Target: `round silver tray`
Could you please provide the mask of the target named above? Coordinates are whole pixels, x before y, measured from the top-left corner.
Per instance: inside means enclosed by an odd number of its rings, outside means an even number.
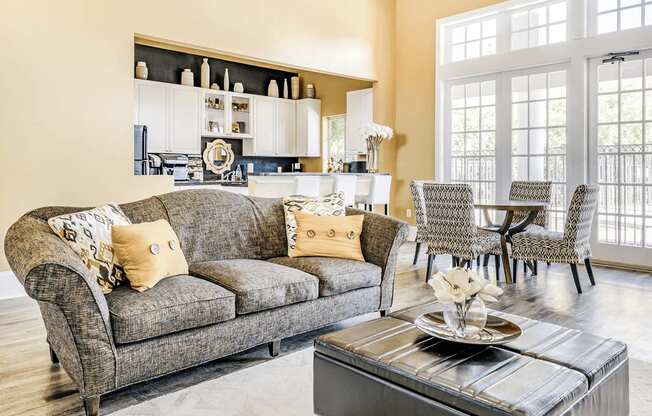
[[[497,316],[491,315],[487,315],[487,322],[485,328],[477,334],[464,338],[456,336],[446,325],[442,312],[436,312],[421,315],[414,321],[417,328],[426,333],[437,338],[458,343],[481,345],[497,345],[507,343],[517,338],[522,334],[522,330],[517,324]]]

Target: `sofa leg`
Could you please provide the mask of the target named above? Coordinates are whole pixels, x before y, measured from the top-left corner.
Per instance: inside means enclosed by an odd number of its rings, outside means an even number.
[[[86,416],[99,416],[99,410],[100,396],[92,396],[94,397],[82,398],[82,399]]]
[[[49,350],[50,357],[52,364],[59,364],[59,359],[55,352],[54,351],[50,345]]]
[[[384,309],[386,310],[380,310],[380,316],[382,317],[386,317],[388,314],[388,310]]]
[[[279,355],[280,349],[281,340],[279,339],[268,343],[269,353],[272,357],[275,357]]]

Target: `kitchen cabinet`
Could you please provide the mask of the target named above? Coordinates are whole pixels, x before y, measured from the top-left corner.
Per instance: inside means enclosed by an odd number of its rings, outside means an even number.
[[[168,111],[167,98],[168,90],[165,85],[158,83],[153,83],[137,82],[135,91],[136,99],[136,109],[135,124],[147,125],[148,141],[148,151],[153,153],[168,152]]]
[[[276,154],[280,156],[292,156],[296,155],[295,145],[296,129],[295,123],[296,115],[296,102],[294,101],[283,99],[279,99],[277,102],[277,121]]]
[[[362,129],[367,124],[373,122],[373,88],[366,89],[347,92],[346,132],[345,137],[345,142],[346,156],[348,160],[355,160],[356,156],[360,154],[366,154],[366,143],[365,139],[362,135]]]
[[[200,95],[198,89],[157,82],[137,80],[135,93],[136,107],[135,123],[148,126],[148,153],[173,153],[200,154]]]
[[[296,153],[298,156],[317,157],[321,155],[321,101],[317,99],[301,99],[296,102]]]
[[[255,123],[255,137],[251,140],[244,140],[243,145],[243,154],[246,156],[296,156],[296,148],[295,144],[296,130],[296,102],[292,100],[262,96],[255,96],[255,103],[256,112]]]

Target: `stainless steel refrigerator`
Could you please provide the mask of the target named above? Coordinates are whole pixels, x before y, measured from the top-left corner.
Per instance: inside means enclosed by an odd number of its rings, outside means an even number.
[[[134,175],[149,175],[149,166],[147,148],[147,127],[144,125],[134,125]]]

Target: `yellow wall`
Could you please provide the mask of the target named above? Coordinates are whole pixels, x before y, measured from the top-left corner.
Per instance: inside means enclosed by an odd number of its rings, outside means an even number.
[[[133,105],[133,35],[139,34],[285,66],[377,81],[375,119],[392,125],[394,120],[394,30],[395,0],[266,0],[230,1],[200,0],[182,2],[169,0],[111,1],[64,0],[3,1],[0,17],[1,68],[0,85],[3,103],[0,107],[0,165],[4,171],[0,178],[0,239],[4,239],[6,228],[27,210],[44,205],[92,205],[107,201],[123,202],[171,190],[171,178],[131,176]],[[384,153],[381,167],[385,170],[394,170],[394,152]],[[0,247],[0,271],[8,268]]]
[[[396,165],[394,187],[394,208],[393,213],[405,219],[406,209],[413,208],[408,185],[412,179],[433,179],[435,172],[435,83],[436,20],[445,17],[497,3],[500,0],[457,0],[453,1],[429,0],[397,0],[396,5],[396,123],[395,127]]]

